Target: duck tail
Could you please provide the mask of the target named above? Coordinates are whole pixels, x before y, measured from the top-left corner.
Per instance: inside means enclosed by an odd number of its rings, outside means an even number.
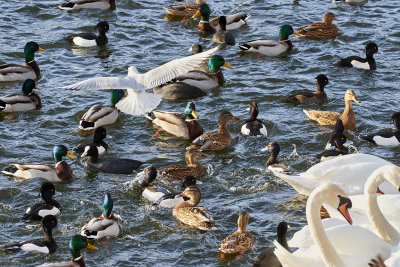
[[[238,46],[241,50],[246,51],[250,49],[252,47],[246,43],[239,43]]]
[[[66,3],[65,3],[60,6],[58,6],[60,9],[65,10],[72,10],[75,4],[76,3],[68,2]]]
[[[18,169],[16,166],[12,165],[11,165],[7,167],[2,171],[1,172],[7,175],[14,175],[15,171],[16,173]]]
[[[374,135],[364,135],[360,136],[362,139],[370,142],[376,145],[376,143],[373,139]]]

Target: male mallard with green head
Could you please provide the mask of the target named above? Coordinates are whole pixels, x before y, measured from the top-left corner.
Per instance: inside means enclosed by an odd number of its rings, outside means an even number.
[[[33,89],[40,89],[35,83],[35,81],[31,79],[26,79],[22,87],[22,94],[13,94],[2,97],[0,99],[4,104],[4,109],[1,109],[0,112],[19,112],[32,110],[42,108],[41,102],[41,98],[37,94],[33,93]]]

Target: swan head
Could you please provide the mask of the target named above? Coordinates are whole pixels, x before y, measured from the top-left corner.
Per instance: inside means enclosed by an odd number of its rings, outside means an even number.
[[[380,167],[372,172],[368,178],[365,184],[364,188],[364,192],[368,194],[373,194],[377,193],[379,189],[378,186],[385,181],[386,181],[393,185],[396,189],[400,191],[400,167],[393,165],[386,165]]]

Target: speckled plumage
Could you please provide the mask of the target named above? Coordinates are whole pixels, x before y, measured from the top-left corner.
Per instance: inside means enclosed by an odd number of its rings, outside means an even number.
[[[338,36],[339,32],[338,27],[334,24],[331,22],[334,20],[339,20],[337,19],[336,19],[333,13],[329,12],[325,13],[325,14],[323,18],[323,22],[316,22],[311,24],[307,26],[301,27],[298,31],[300,37],[304,37],[308,39],[318,40],[321,39],[334,38]]]

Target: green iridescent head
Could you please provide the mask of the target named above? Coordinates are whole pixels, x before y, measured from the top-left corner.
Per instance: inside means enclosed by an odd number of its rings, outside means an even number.
[[[218,55],[213,55],[209,60],[208,64],[209,70],[211,73],[215,73],[219,71],[222,66],[224,66],[232,69],[233,67],[227,63],[225,61],[223,57]]]
[[[23,85],[22,90],[22,91],[24,95],[30,95],[32,93],[33,89],[40,89],[40,88],[36,86],[35,81],[31,79],[27,79],[27,81],[26,79]]]
[[[110,106],[114,107],[124,96],[126,96],[123,90],[119,89],[115,90],[113,90],[111,96],[111,101]]]
[[[290,35],[295,33],[292,27],[293,26],[287,25],[283,25],[280,30],[279,35],[280,41],[286,40],[288,39]]]
[[[193,17],[196,17],[201,16],[201,21],[209,21],[209,17],[211,12],[209,7],[207,3],[206,5],[205,3],[201,5],[200,5],[199,9]]]
[[[36,42],[31,42],[33,41],[26,43],[24,50],[25,60],[27,63],[33,61],[34,59],[34,53],[38,51],[45,51],[44,49],[40,48]]]
[[[63,156],[67,156],[71,158],[75,158],[75,155],[74,155],[68,151],[67,147],[63,145],[57,145],[53,147],[53,156],[56,164],[57,163],[61,161]]]
[[[76,259],[80,257],[81,255],[81,249],[86,248],[92,249],[94,250],[98,250],[97,247],[93,246],[94,245],[89,244],[86,237],[81,235],[76,235],[74,236],[73,236],[69,244],[69,248],[73,259]]]
[[[104,197],[103,204],[102,203],[102,208],[103,212],[102,215],[104,218],[108,218],[111,215],[113,207],[113,201],[110,193],[106,193]]]
[[[199,117],[196,112],[195,104],[193,102],[189,102],[186,107],[184,111],[185,119],[186,120],[191,120],[198,119]]]

